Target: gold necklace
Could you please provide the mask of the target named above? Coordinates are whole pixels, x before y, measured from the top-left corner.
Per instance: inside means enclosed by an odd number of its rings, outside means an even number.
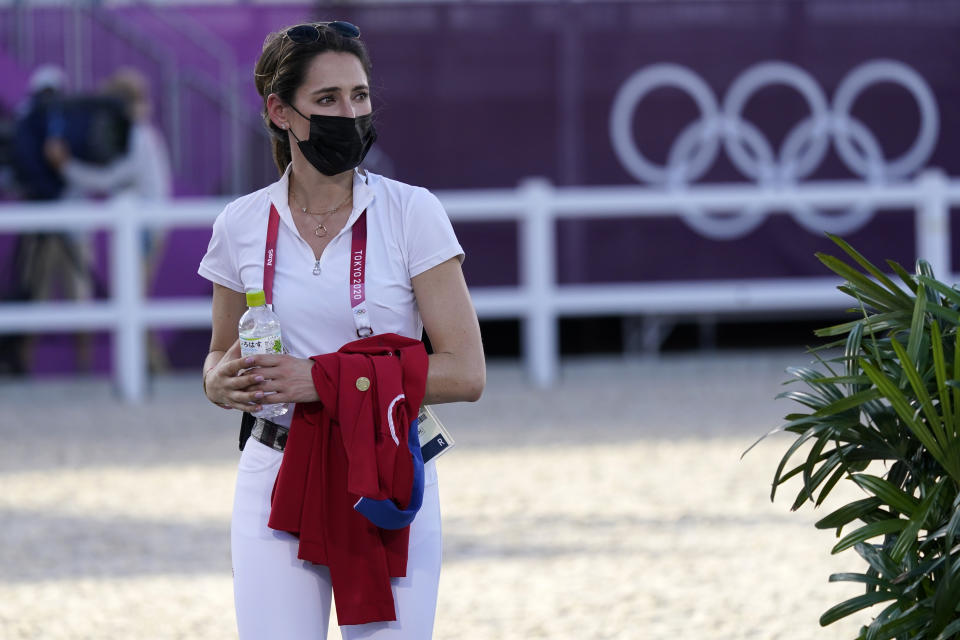
[[[306,207],[299,207],[291,188],[290,195],[290,199],[300,208],[301,212],[307,215],[318,216],[324,217],[331,215],[337,211],[349,201],[352,197],[352,189],[343,201],[333,208],[322,212],[316,212],[308,211]],[[320,238],[326,237],[328,235],[328,231],[322,221],[321,221],[314,230],[314,234]]]

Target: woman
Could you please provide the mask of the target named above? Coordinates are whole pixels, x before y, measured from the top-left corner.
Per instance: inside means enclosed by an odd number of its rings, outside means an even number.
[[[221,407],[257,412],[265,403],[306,403],[318,400],[309,356],[332,353],[364,333],[351,306],[349,275],[358,220],[366,226],[365,292],[371,330],[419,339],[424,328],[433,346],[426,377],[425,404],[478,400],[485,383],[485,367],[478,324],[460,267],[463,254],[440,203],[430,192],[356,169],[377,135],[371,122],[370,63],[356,27],[344,22],[302,24],[269,35],[256,66],[256,86],[264,101],[264,121],[273,137],[274,158],[282,175],[278,182],[229,204],[214,223],[212,240],[198,272],[213,282],[213,337],[203,369],[206,396]],[[296,537],[268,528],[271,494],[283,453],[250,437],[240,459],[231,534],[236,608],[240,638],[326,638],[332,585],[327,567],[298,560]],[[397,621],[341,626],[342,638],[422,639],[431,637],[436,604],[441,549],[438,495],[434,462],[425,464],[423,505],[410,526],[406,577],[391,579]],[[246,307],[244,290],[265,288],[272,279],[274,309],[280,318],[287,355],[263,355],[240,359],[237,325]],[[271,207],[280,215],[274,250],[265,241]],[[281,426],[288,425],[292,411],[273,420]]]

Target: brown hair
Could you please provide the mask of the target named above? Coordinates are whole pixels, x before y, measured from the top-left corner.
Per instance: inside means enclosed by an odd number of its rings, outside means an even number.
[[[268,35],[264,42],[262,52],[255,66],[255,82],[257,90],[263,99],[263,120],[271,137],[273,156],[279,172],[283,173],[292,158],[288,135],[271,121],[267,112],[267,98],[273,92],[285,103],[292,104],[295,93],[302,84],[308,66],[315,56],[330,51],[354,54],[358,58],[369,80],[372,66],[366,48],[358,38],[344,37],[321,22],[316,22],[321,37],[313,43],[295,43],[285,35],[291,27],[286,27]]]
[[[149,86],[146,77],[139,71],[131,67],[122,67],[113,73],[104,83],[103,92],[107,95],[119,99],[127,110],[129,116],[134,120],[138,119],[138,104],[149,103]]]

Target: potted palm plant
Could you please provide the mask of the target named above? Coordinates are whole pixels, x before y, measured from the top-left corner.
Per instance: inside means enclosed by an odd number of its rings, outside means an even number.
[[[856,319],[815,332],[830,341],[811,350],[816,365],[788,369],[792,381],[803,386],[779,394],[805,407],[787,416],[785,424],[770,433],[785,431],[796,436],[781,460],[773,478],[771,500],[786,481],[798,477],[803,482],[792,504],[793,511],[808,503],[819,507],[841,481],[855,483],[864,496],[836,509],[815,523],[817,528],[836,530],[838,540],[831,553],[853,549],[865,562],[864,572],[832,574],[829,580],[861,583],[864,592],[823,612],[819,623],[824,626],[872,606],[876,612],[870,624],[861,628],[858,640],[946,640],[960,637],[960,379],[960,291],[935,279],[928,263],[919,259],[913,275],[892,260],[887,263],[894,275],[889,277],[842,239],[830,236],[850,260],[817,253],[821,262],[846,281],[838,288],[851,297]]]

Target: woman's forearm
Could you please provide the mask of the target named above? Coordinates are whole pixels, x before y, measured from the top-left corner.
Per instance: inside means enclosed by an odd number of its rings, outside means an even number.
[[[227,351],[211,351],[207,355],[203,364],[203,372],[205,373],[218,364],[222,359],[226,352]]]
[[[438,404],[465,401],[473,402],[480,398],[485,384],[485,367],[483,362],[473,362],[469,359],[452,353],[441,352],[429,355],[429,366],[424,404]]]
[[[202,368],[202,374],[203,382],[202,386],[205,396],[207,392],[206,383],[206,378],[208,373],[219,364],[225,355],[227,351],[210,351],[204,361]]]

